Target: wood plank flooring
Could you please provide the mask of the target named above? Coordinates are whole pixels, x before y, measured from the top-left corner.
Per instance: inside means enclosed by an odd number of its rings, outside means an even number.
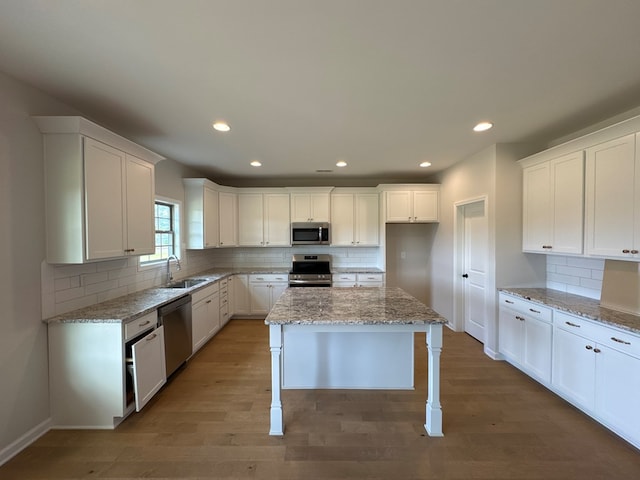
[[[269,437],[270,363],[267,327],[260,320],[233,320],[181,370],[142,412],[130,416],[115,431],[51,431],[0,468],[0,479],[123,479],[144,478],[167,479],[466,479],[640,479],[640,452],[505,362],[494,362],[483,354],[481,345],[465,334],[445,330],[442,360],[442,398],[445,438],[429,438],[423,430],[426,393],[426,352],[423,333],[416,336],[416,391],[282,391],[286,432],[284,437]]]

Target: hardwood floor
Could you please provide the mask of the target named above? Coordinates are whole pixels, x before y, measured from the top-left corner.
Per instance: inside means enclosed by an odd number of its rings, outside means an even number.
[[[115,431],[51,431],[0,468],[0,479],[71,479],[90,478],[113,479],[151,478],[160,479],[404,479],[640,479],[640,452],[505,362],[494,362],[483,354],[481,345],[465,334],[446,330],[442,358],[442,398],[445,437],[429,438],[423,430],[426,392],[426,351],[423,334],[416,337],[416,391],[282,391],[286,430],[285,437],[269,437],[270,363],[267,327],[260,320],[233,320],[197,354],[142,411],[129,417]]]

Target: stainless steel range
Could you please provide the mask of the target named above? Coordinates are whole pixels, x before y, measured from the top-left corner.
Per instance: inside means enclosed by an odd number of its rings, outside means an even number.
[[[324,254],[294,254],[292,261],[292,268],[289,274],[289,287],[331,287],[331,260],[330,255]]]

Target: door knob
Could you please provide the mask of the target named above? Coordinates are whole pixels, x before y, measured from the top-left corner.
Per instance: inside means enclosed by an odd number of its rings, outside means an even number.
[[[466,273],[461,276],[464,278],[468,278],[468,273],[467,275]]]

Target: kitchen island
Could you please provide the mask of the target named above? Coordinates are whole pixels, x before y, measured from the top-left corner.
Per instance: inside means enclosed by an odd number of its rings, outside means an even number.
[[[439,398],[439,370],[442,345],[442,328],[447,320],[399,288],[289,288],[280,297],[264,321],[269,326],[272,369],[272,393],[270,435],[284,435],[284,430],[281,388],[398,389],[413,389],[413,338],[415,332],[425,332],[428,351],[428,388],[425,429],[430,436],[442,436],[442,413]]]

